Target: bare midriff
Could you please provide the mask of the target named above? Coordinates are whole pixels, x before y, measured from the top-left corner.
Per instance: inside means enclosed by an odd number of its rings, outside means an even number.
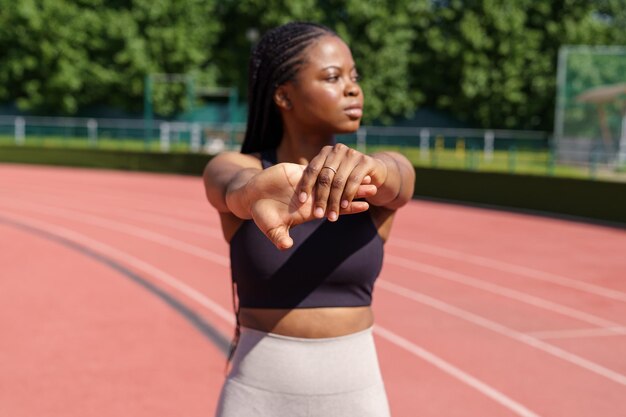
[[[311,308],[285,309],[250,308],[241,308],[239,312],[239,321],[242,326],[267,332],[288,336],[304,338],[323,338],[343,336],[370,328],[373,324],[373,315],[370,305],[360,307],[333,307]]]

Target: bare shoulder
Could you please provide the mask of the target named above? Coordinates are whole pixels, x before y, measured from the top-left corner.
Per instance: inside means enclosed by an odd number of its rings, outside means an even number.
[[[259,157],[251,154],[244,154],[236,152],[222,152],[211,159],[207,164],[204,170],[203,177],[206,188],[215,186],[221,188],[235,175],[243,169],[263,169]]]
[[[207,169],[215,169],[217,170],[233,166],[241,168],[254,168],[261,167],[260,158],[255,154],[245,154],[237,152],[222,152],[211,159],[207,165]]]

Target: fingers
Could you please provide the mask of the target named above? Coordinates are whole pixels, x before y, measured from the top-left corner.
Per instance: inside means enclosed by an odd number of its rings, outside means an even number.
[[[346,184],[341,197],[341,207],[345,207],[355,198],[369,197],[376,194],[377,188],[373,185],[365,185],[371,183],[371,178],[367,174],[368,167],[364,164],[358,164],[352,171],[350,174],[350,179]],[[373,193],[363,192],[366,190],[372,191]]]
[[[272,243],[280,250],[287,250],[293,246],[293,240],[289,235],[289,228],[285,225],[279,225],[279,226],[268,229],[265,233]],[[342,215],[356,214],[369,210],[369,204],[364,201],[355,201],[350,203],[347,207],[341,209],[339,213]],[[364,186],[367,187],[374,187],[372,186]]]
[[[340,214],[342,215],[355,214],[360,213],[369,209],[369,205],[367,202],[363,201],[356,201],[349,204],[348,207],[340,209]]]
[[[303,204],[311,194],[328,154],[332,151],[332,146],[325,146],[316,157],[315,157],[309,162],[304,171],[298,187],[298,200]]]
[[[321,218],[325,216],[331,221],[336,221],[341,211],[347,208],[354,198],[359,198],[373,196],[376,192],[375,188],[360,189],[362,185],[372,184],[373,179],[369,172],[373,170],[372,158],[342,144],[324,147],[317,156],[312,159],[306,167],[297,188],[298,200],[303,205],[311,195],[314,203],[313,212],[314,218]]]
[[[372,197],[377,194],[378,189],[376,186],[372,185],[362,185],[358,187],[356,194],[353,198],[365,198]]]
[[[336,145],[326,159],[319,175],[315,190],[315,208],[314,215],[319,218],[326,216],[331,221],[336,221],[339,215],[341,199],[348,179],[354,167],[354,161],[347,155],[349,148],[344,145]],[[348,206],[349,200],[344,206],[344,208]]]
[[[290,248],[293,244],[293,241],[289,235],[289,220],[285,218],[284,214],[276,208],[283,208],[284,204],[277,204],[273,199],[262,199],[256,201],[251,208],[252,217],[256,225],[264,234],[278,249],[283,250]]]
[[[312,192],[314,199],[314,216],[319,219],[325,216],[332,221],[337,220],[341,208],[346,208],[350,202],[351,197],[340,206],[346,184],[356,163],[353,150],[342,144],[338,144],[332,147],[327,146],[311,161],[305,170],[300,186],[299,202],[303,203]],[[355,190],[359,183],[350,188]]]
[[[293,239],[289,236],[288,229],[285,225],[281,225],[276,227],[268,229],[265,233],[272,243],[280,250],[284,250],[290,248],[293,244]]]

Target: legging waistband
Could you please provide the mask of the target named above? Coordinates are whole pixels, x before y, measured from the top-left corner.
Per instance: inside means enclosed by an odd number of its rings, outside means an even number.
[[[280,335],[242,327],[240,341],[234,355],[229,378],[246,385],[275,392],[314,395],[332,394],[360,390],[382,383],[374,341],[371,328],[344,336],[325,338],[302,338]]]
[[[240,329],[242,335],[245,333],[257,338],[266,337],[305,343],[324,343],[344,341],[349,339],[362,337],[365,335],[371,335],[374,327],[370,327],[360,331],[341,336],[321,338],[305,338],[283,335],[275,333],[267,332],[251,328],[242,325]]]

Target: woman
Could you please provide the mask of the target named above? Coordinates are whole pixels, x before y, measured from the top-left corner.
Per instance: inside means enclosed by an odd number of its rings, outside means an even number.
[[[217,411],[218,417],[279,416],[389,416],[389,411],[372,336],[373,315],[370,307],[373,285],[382,265],[383,244],[389,235],[394,212],[412,197],[415,170],[402,155],[385,152],[368,156],[335,142],[334,134],[356,132],[362,115],[363,96],[350,49],[334,32],[322,26],[308,23],[292,23],[270,30],[258,43],[250,59],[249,110],[247,129],[241,153],[223,153],[212,159],[205,169],[204,180],[208,201],[219,211],[224,235],[230,244],[232,276],[238,298],[236,348]]]

